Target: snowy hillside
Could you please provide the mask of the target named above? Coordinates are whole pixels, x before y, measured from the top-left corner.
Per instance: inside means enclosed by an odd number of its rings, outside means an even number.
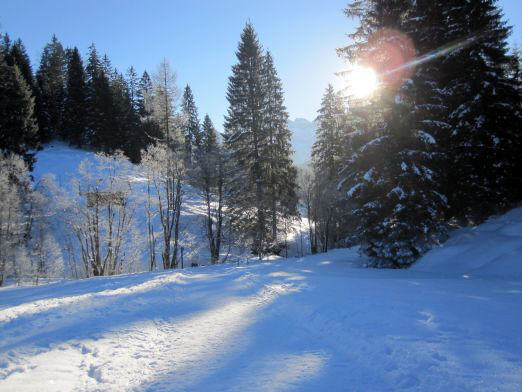
[[[522,256],[522,208],[474,229],[455,232],[446,246],[431,252],[411,270],[379,270],[359,268],[364,263],[356,249],[340,250],[303,258],[205,267],[175,272],[149,273],[64,282],[38,287],[0,289],[0,391],[290,391],[519,391],[522,384],[522,277],[519,273]]]
[[[297,165],[301,165],[311,160],[311,149],[316,137],[316,130],[317,126],[315,122],[312,122],[302,118],[297,118],[294,120],[289,122],[288,126],[292,132],[292,147],[294,150],[294,161]]]
[[[45,148],[36,154],[36,163],[32,174],[36,183],[40,182],[44,176],[51,175],[55,178],[56,184],[72,193],[77,194],[78,190],[71,185],[71,179],[75,178],[82,182],[79,168],[82,161],[91,165],[95,172],[90,174],[94,176],[105,177],[103,172],[97,172],[95,153],[74,148],[60,142],[54,142],[45,146]],[[208,244],[205,235],[205,215],[206,211],[202,195],[199,190],[186,184],[183,191],[183,202],[180,223],[180,240],[185,252],[184,256],[185,266],[195,263],[203,265],[210,263],[210,256]],[[145,181],[138,167],[130,164],[124,175],[131,177],[133,186],[131,198],[135,206],[134,223],[137,229],[132,245],[140,251],[140,264],[125,272],[134,272],[147,270],[146,261],[147,257],[146,253],[147,245],[145,241],[147,224],[144,207],[146,190]],[[296,221],[288,237],[289,244],[288,255],[293,255],[301,252],[301,247],[307,246],[307,230],[306,221],[304,219],[300,228]],[[223,259],[230,261],[248,254],[248,249],[230,245],[225,241],[222,254]],[[53,227],[57,238],[63,247],[66,237],[65,231],[71,231],[55,216]],[[156,231],[160,231],[159,217],[155,217]],[[302,229],[303,243],[298,231]]]
[[[460,275],[464,274],[469,277],[494,277],[522,279],[522,208],[517,208],[500,217],[490,219],[480,226],[460,229],[452,233],[451,237],[442,247],[434,249],[429,252],[411,268],[413,270],[435,272],[443,274]]]

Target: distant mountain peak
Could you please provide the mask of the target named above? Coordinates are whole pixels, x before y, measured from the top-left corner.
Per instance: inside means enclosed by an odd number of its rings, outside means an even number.
[[[292,133],[292,145],[295,152],[293,158],[295,163],[299,165],[307,162],[311,160],[311,149],[316,137],[316,123],[300,117],[298,117],[293,120],[289,121],[288,125]]]

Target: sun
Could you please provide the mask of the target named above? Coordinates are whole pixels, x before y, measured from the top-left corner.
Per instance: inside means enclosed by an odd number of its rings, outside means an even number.
[[[356,99],[362,99],[367,98],[373,94],[377,90],[379,83],[378,77],[376,73],[372,68],[363,66],[356,66],[346,73],[346,93]]]

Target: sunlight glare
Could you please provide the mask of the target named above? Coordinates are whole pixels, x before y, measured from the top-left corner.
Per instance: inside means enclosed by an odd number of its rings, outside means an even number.
[[[378,77],[376,73],[372,68],[361,66],[356,66],[351,70],[347,76],[347,93],[357,99],[361,99],[366,98],[373,94],[376,90],[378,86]]]

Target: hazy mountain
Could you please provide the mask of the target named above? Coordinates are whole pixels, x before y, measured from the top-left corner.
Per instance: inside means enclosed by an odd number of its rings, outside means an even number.
[[[288,123],[289,127],[292,132],[292,145],[295,152],[293,157],[296,164],[300,165],[311,160],[311,149],[316,137],[315,130],[316,132],[316,123],[307,120],[303,118],[296,118],[296,119]]]

